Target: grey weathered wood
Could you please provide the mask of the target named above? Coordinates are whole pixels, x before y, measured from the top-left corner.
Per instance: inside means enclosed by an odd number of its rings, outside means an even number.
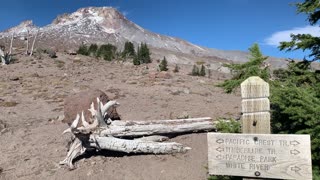
[[[39,30],[38,30],[35,35],[34,39],[33,40],[32,46],[30,52],[30,56],[34,55],[33,54],[34,47],[37,37],[37,36],[39,32]]]
[[[131,140],[123,139],[112,137],[102,137],[94,135],[96,136],[93,138],[95,142],[91,143],[90,146],[107,150],[117,151],[121,152],[132,153],[142,153],[163,154],[182,153],[186,152],[191,149],[191,148],[184,146],[181,144],[174,142],[160,142],[135,140]]]
[[[270,126],[270,112],[269,114],[270,107],[269,98],[268,100],[269,94],[269,84],[267,83],[259,77],[253,76],[244,81],[241,85],[242,107],[242,133],[253,133],[270,134],[271,129]]]
[[[110,125],[106,126],[102,126],[98,129],[100,129],[100,136],[107,136],[111,135],[115,137],[128,137],[156,135],[175,133],[184,133],[202,131],[211,131],[216,129],[216,125],[217,121],[213,121],[211,117],[205,117],[203,118],[180,119],[172,120],[164,120],[142,121],[113,121]]]
[[[220,175],[242,176],[251,177],[268,178],[287,179],[312,180],[311,152],[310,143],[310,135],[289,135],[257,134],[240,134],[218,133],[208,133],[209,174]]]
[[[10,56],[12,53],[12,49],[14,36],[14,33],[12,33],[10,44],[9,53]]]
[[[29,53],[29,30],[27,30],[26,43],[26,50],[25,54],[28,55]]]
[[[270,121],[270,112],[269,114],[270,107],[270,103],[268,98],[269,96],[269,84],[264,81],[264,80],[257,76],[252,76],[241,83],[242,108],[242,117],[241,121],[242,125],[242,133],[255,133],[260,134],[262,133],[267,134],[271,134]],[[245,178],[242,180],[250,180]]]

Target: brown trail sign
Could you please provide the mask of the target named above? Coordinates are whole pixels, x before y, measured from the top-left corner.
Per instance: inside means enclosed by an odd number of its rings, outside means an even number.
[[[310,135],[270,135],[270,116],[269,88],[269,84],[258,77],[250,77],[241,84],[242,104],[242,134],[228,134],[208,133],[208,148],[209,174],[214,175],[224,175],[263,178],[291,179],[312,180],[312,175],[311,156],[310,139]]]

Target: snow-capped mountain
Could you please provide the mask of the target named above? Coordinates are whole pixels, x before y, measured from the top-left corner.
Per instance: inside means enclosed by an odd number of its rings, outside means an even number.
[[[237,62],[242,62],[247,61],[248,54],[246,52],[238,51],[229,51],[213,49],[198,46],[184,40],[154,33],[147,30],[130,21],[117,10],[111,7],[88,7],[86,8],[82,8],[73,13],[60,15],[49,25],[42,27],[38,27],[33,25],[32,21],[25,21],[17,26],[0,33],[0,41],[10,37],[14,34],[15,37],[21,37],[15,39],[24,39],[28,31],[30,36],[34,36],[38,31],[37,47],[46,48],[54,48],[59,50],[76,49],[83,43],[89,44],[94,43],[100,44],[109,43],[116,45],[120,50],[126,41],[130,41],[137,45],[142,42],[147,43],[149,47],[153,48],[152,54],[158,58],[162,58],[165,55],[169,61],[176,63],[191,64],[198,60],[195,58],[202,58],[201,60],[209,63],[225,61],[229,60]],[[279,63],[278,61],[273,63]]]

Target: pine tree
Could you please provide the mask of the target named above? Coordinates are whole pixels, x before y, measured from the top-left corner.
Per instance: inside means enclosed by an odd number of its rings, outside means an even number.
[[[161,62],[160,61],[159,67],[160,71],[168,71],[168,63],[166,59],[166,58],[165,56]]]
[[[95,56],[98,49],[98,45],[96,44],[92,44],[89,46],[88,53],[90,55],[94,55]]]
[[[77,51],[77,54],[79,54],[87,56],[89,55],[88,48],[85,44],[82,44]]]
[[[122,53],[122,57],[124,58],[128,56],[130,57],[134,57],[135,56],[135,52],[134,45],[132,42],[127,41],[124,46],[124,49]]]
[[[148,48],[146,43],[141,43],[140,50],[140,55],[142,63],[151,63],[151,60],[149,48]]]
[[[320,60],[320,37],[316,37],[309,34],[292,34],[290,42],[281,42],[279,48],[280,50],[291,51],[300,50],[309,53],[305,59],[299,62],[291,61],[286,69],[279,70],[274,73],[276,80],[272,83],[271,90],[272,94],[271,95],[272,119],[273,120],[272,127],[275,133],[311,134],[311,141],[313,177],[315,179],[320,179],[320,127],[319,123],[320,111],[320,73],[311,69],[311,62]],[[305,0],[304,2],[296,3],[298,13],[303,13],[307,15],[307,19],[312,26],[317,25],[320,18],[320,7],[319,0]]]
[[[201,69],[199,73],[199,76],[205,76],[206,74],[204,65],[202,63],[201,68]]]
[[[199,76],[199,68],[195,65],[193,65],[193,68],[191,74],[193,76]]]
[[[179,67],[176,63],[174,70],[173,71],[174,73],[178,73],[179,71]]]
[[[100,46],[97,52],[97,57],[101,57],[106,60],[109,61],[113,60],[115,57],[116,52],[117,48],[114,45],[110,44],[105,44]]]
[[[224,64],[224,66],[229,68],[230,69],[233,76],[230,80],[227,80],[220,84],[218,84],[219,87],[223,87],[225,91],[225,92],[230,93],[234,91],[237,87],[239,87],[242,82],[251,76],[258,76],[265,80],[266,81],[268,81],[270,75],[269,74],[269,70],[268,68],[264,66],[264,64],[268,57],[264,56],[263,55],[260,50],[259,46],[255,42],[249,49],[250,54],[249,61],[243,64]]]
[[[140,65],[141,63],[141,59],[140,61],[141,56],[140,53],[141,55],[140,51],[140,47],[138,47],[137,52],[138,53],[134,56],[133,63],[135,65]]]

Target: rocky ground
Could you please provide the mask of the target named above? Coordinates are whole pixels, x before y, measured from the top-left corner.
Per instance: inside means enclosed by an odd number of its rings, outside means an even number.
[[[149,64],[147,69],[144,64],[138,67],[128,63],[113,63],[82,56],[74,56],[63,54],[58,54],[58,58],[52,59],[44,55],[41,59],[20,55],[16,56],[17,60],[14,64],[0,67],[0,179],[109,179],[116,180],[169,179],[202,180],[207,178],[207,146],[206,133],[184,135],[176,137],[170,140],[189,146],[193,149],[184,154],[166,155],[130,155],[105,151],[95,154],[86,155],[78,159],[76,163],[77,169],[70,171],[65,167],[59,167],[58,162],[66,157],[68,135],[60,135],[68,126],[60,121],[64,112],[63,105],[65,97],[89,89],[99,89],[105,92],[110,97],[117,100],[122,105],[117,109],[123,120],[135,120],[172,119],[182,116],[197,117],[211,117],[215,119],[219,117],[239,117],[241,99],[239,95],[225,95],[222,90],[214,85],[227,76],[218,72],[213,72],[211,78],[189,76],[192,66],[182,66],[179,73],[172,73],[174,65],[169,66],[171,77],[155,77],[157,62]]]

